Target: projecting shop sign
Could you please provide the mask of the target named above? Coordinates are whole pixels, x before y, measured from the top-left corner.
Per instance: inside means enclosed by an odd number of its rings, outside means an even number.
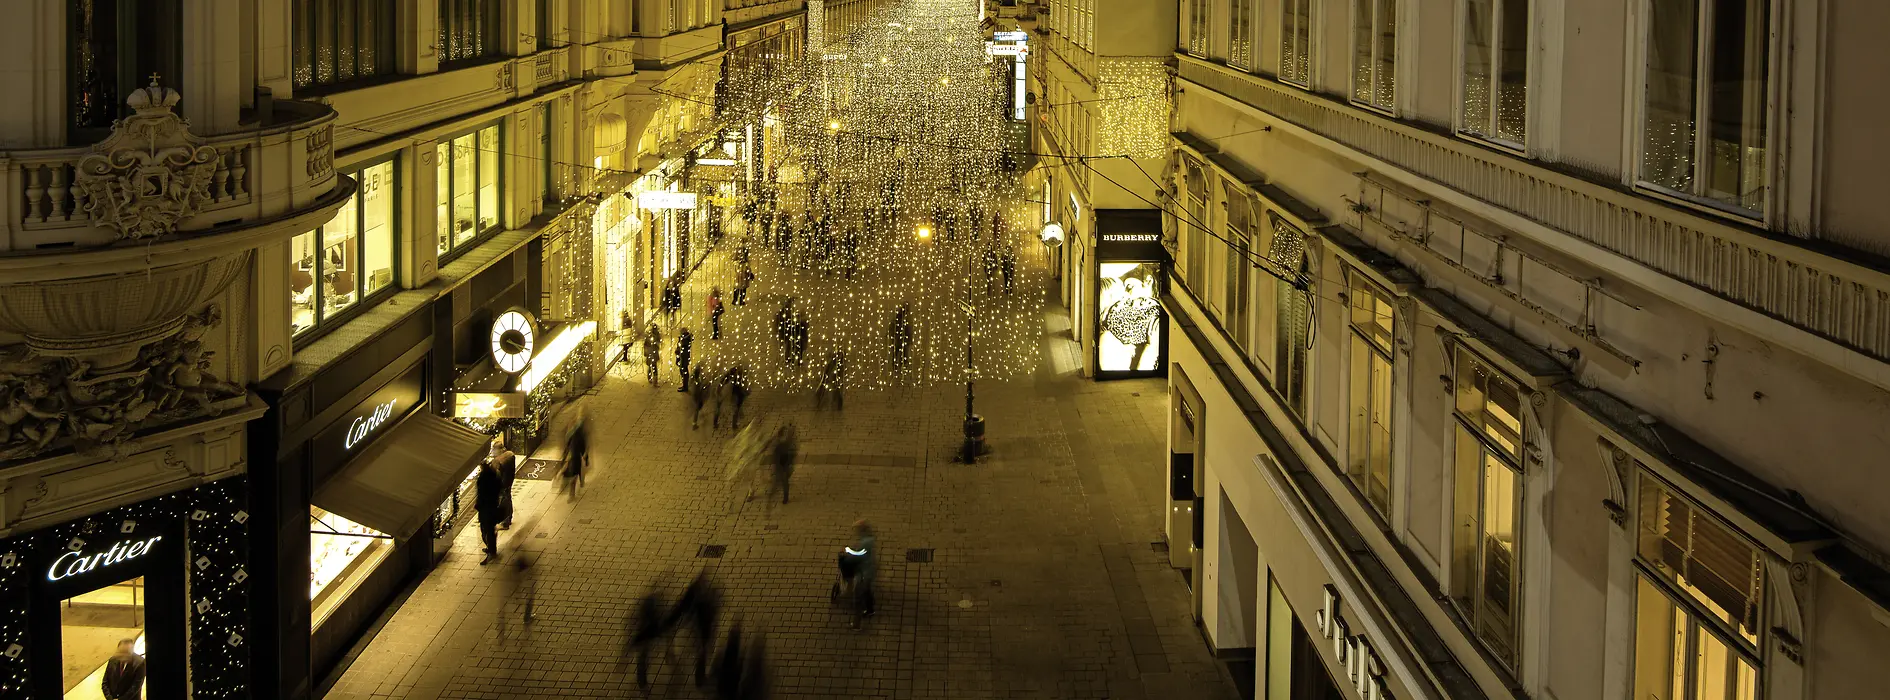
[[[684,193],[660,191],[639,193],[637,199],[640,208],[655,210],[692,209],[696,208],[698,195],[694,193]]]

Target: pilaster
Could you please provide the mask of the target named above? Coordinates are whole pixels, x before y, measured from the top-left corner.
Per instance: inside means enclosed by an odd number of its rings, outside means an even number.
[[[409,196],[405,198],[407,205],[400,213],[409,235],[399,238],[404,248],[401,252],[401,276],[407,288],[415,288],[426,285],[438,277],[437,222],[436,210],[438,165],[435,143],[428,142],[417,145],[398,161]]]

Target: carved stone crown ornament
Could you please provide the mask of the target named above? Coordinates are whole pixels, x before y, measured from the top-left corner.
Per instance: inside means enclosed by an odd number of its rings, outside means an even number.
[[[171,110],[182,98],[177,91],[159,86],[155,74],[150,85],[132,92],[125,101],[136,113],[115,122],[110,136],[93,147],[94,152],[78,161],[74,184],[81,192],[86,212],[96,226],[114,231],[118,240],[136,240],[174,233],[180,222],[196,214],[210,199],[210,187],[215,171],[217,152],[188,131],[188,123]]]

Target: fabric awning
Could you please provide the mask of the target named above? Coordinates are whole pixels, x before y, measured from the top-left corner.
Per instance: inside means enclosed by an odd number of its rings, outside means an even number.
[[[417,532],[463,479],[473,463],[484,458],[491,438],[427,413],[415,413],[378,440],[317,490],[313,502],[316,506],[403,541]]]

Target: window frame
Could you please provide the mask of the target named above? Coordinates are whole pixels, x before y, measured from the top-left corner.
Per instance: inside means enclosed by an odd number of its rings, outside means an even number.
[[[1764,105],[1761,120],[1765,134],[1761,140],[1765,153],[1759,171],[1763,174],[1765,194],[1760,195],[1757,209],[1749,209],[1701,194],[1655,183],[1647,175],[1646,153],[1649,143],[1647,131],[1650,43],[1654,39],[1653,0],[1636,0],[1639,11],[1632,64],[1635,93],[1627,127],[1634,136],[1629,144],[1631,168],[1625,180],[1637,192],[1689,208],[1750,223],[1769,222],[1784,182],[1778,169],[1781,118],[1784,111],[1781,84],[1784,78],[1780,65],[1783,3],[1777,0],[1752,0],[1764,3],[1767,39],[1763,50],[1766,66],[1762,91]],[[1708,108],[1712,81],[1700,79],[1713,55],[1707,44],[1714,1],[1696,0],[1693,79],[1694,113],[1692,158],[1694,189],[1703,189],[1704,175],[1712,165],[1704,156],[1711,148],[1703,137],[1710,128],[1701,117]]]
[[[436,52],[441,70],[450,70],[451,67],[506,57],[503,27],[506,3],[495,0],[437,0],[435,40]],[[470,8],[465,14],[464,22],[472,23],[477,19],[477,29],[466,29],[465,40],[473,44],[462,53],[455,53],[457,48],[454,29],[458,23],[448,17],[452,10]]]
[[[1323,4],[1308,0],[1281,0],[1279,5],[1281,9],[1279,67],[1276,78],[1279,82],[1311,91],[1316,82],[1318,58],[1317,47],[1320,29],[1318,13]],[[1294,46],[1295,33],[1299,27],[1293,19],[1295,7],[1304,7],[1305,20],[1305,41],[1303,45]],[[1293,53],[1294,48],[1300,49],[1304,56],[1304,69],[1290,68],[1301,55]]]
[[[492,227],[481,230],[476,229],[473,235],[462,242],[455,241],[451,228],[446,233],[450,244],[443,250],[439,249],[437,238],[442,232],[435,230],[437,266],[441,267],[507,228],[503,220],[505,208],[505,187],[507,172],[505,165],[506,143],[504,119],[484,123],[475,127],[450,133],[434,139],[432,147],[445,146],[448,159],[436,162],[436,192],[443,186],[448,194],[444,200],[435,202],[435,227],[438,228],[437,206],[446,206],[450,217],[454,201],[459,194],[453,182],[451,161],[455,159],[453,141],[463,136],[472,136],[475,156],[472,168],[473,221],[476,228],[480,216],[480,190],[484,187],[480,181],[481,166],[487,155],[497,159],[493,186],[497,191],[499,200]],[[479,133],[488,128],[496,129],[496,153],[488,154],[479,145]]]
[[[1346,324],[1349,330],[1347,348],[1347,385],[1346,406],[1348,416],[1346,460],[1340,471],[1352,484],[1371,508],[1388,521],[1392,518],[1396,497],[1395,422],[1397,386],[1396,369],[1397,297],[1359,268],[1346,266],[1347,283]],[[1374,499],[1371,460],[1379,456],[1369,451],[1371,418],[1368,412],[1365,417],[1366,436],[1362,445],[1350,422],[1353,413],[1362,407],[1354,403],[1361,380],[1366,383],[1366,411],[1377,402],[1376,386],[1371,384],[1371,365],[1366,365],[1366,374],[1362,379],[1357,371],[1360,358],[1356,355],[1361,345],[1369,356],[1365,361],[1382,360],[1387,378],[1384,417],[1387,435],[1385,442],[1384,499],[1382,503]],[[1371,294],[1375,312],[1379,302],[1390,310],[1389,327],[1383,329],[1382,338],[1377,328],[1362,328],[1358,317],[1359,294]],[[1363,473],[1354,473],[1353,464],[1360,449],[1365,450]]]
[[[399,279],[402,259],[402,243],[401,212],[404,184],[399,163],[399,150],[384,156],[364,162],[344,173],[355,178],[369,169],[389,164],[390,177],[387,195],[392,205],[392,215],[388,222],[390,242],[389,268],[392,272],[389,283],[379,289],[368,291],[366,275],[357,274],[355,287],[356,301],[348,307],[331,314],[324,313],[325,294],[322,282],[323,255],[327,247],[321,233],[333,220],[291,237],[289,271],[297,270],[292,239],[305,235],[315,235],[311,271],[313,275],[311,303],[315,320],[307,327],[297,330],[293,323],[294,309],[293,294],[291,290],[291,331],[292,344],[299,346],[321,336],[402,289]],[[365,261],[367,249],[365,193],[358,187],[352,195],[355,219],[355,252],[357,261]]]
[[[398,0],[381,0],[382,13],[376,27],[380,31],[373,46],[377,54],[373,74],[361,74],[360,50],[365,44],[360,35],[363,18],[370,15],[357,7],[352,35],[355,49],[354,74],[346,79],[338,77],[340,70],[338,61],[328,69],[335,76],[327,80],[316,79],[320,71],[316,52],[321,48],[312,44],[313,35],[321,29],[312,17],[317,11],[315,4],[337,5],[340,0],[292,0],[290,5],[291,39],[290,43],[291,61],[290,77],[293,90],[319,92],[349,87],[398,76],[398,52],[401,33]],[[330,16],[329,47],[337,58],[341,55],[341,24],[338,16]],[[331,9],[330,15],[339,14]]]
[[[1450,558],[1445,568],[1451,575],[1444,594],[1451,608],[1465,624],[1469,637],[1505,670],[1519,674],[1524,657],[1523,642],[1526,569],[1527,520],[1521,516],[1527,512],[1527,437],[1532,426],[1525,406],[1529,400],[1523,384],[1482,353],[1460,342],[1454,344],[1451,360],[1451,390],[1447,398],[1452,424],[1451,491],[1447,498],[1450,527]],[[1492,455],[1513,474],[1515,495],[1509,506],[1513,515],[1514,549],[1510,558],[1509,583],[1512,594],[1507,652],[1485,637],[1482,617],[1478,612],[1488,574],[1484,514],[1488,509],[1489,481],[1482,467]],[[1517,399],[1517,446],[1507,450],[1461,410],[1458,399],[1466,359],[1480,367],[1492,378],[1501,380],[1513,388]],[[1460,435],[1471,437],[1478,450],[1478,474],[1472,506],[1476,509],[1478,528],[1474,567],[1466,581],[1459,581],[1457,527],[1463,518],[1458,509],[1463,503],[1462,462]],[[1481,412],[1488,409],[1489,393],[1485,391]],[[1459,598],[1459,590],[1465,590],[1467,600]]]
[[[1354,105],[1393,116],[1398,113],[1399,94],[1397,88],[1401,62],[1398,55],[1402,47],[1404,13],[1401,0],[1351,0],[1352,22],[1349,33],[1349,58],[1351,62],[1347,92],[1349,101]],[[1361,98],[1357,90],[1359,68],[1358,25],[1362,6],[1369,6],[1372,18],[1373,38],[1377,38],[1376,29],[1384,24],[1378,14],[1381,9],[1388,9],[1392,13],[1393,45],[1388,66],[1384,66],[1386,59],[1378,54],[1383,42],[1373,40],[1368,69],[1372,72],[1371,89],[1375,95],[1383,81],[1391,82],[1391,93],[1388,103],[1380,104],[1374,97]]]
[[[1501,70],[1497,59],[1500,53],[1501,23],[1499,11],[1504,0],[1457,0],[1455,18],[1455,103],[1453,107],[1453,133],[1461,138],[1525,156],[1530,146],[1531,135],[1538,130],[1533,125],[1536,109],[1535,100],[1528,98],[1530,88],[1539,84],[1539,65],[1530,50],[1537,35],[1535,20],[1537,16],[1536,0],[1519,0],[1527,6],[1529,16],[1523,42],[1525,48],[1523,124],[1523,138],[1519,142],[1501,138],[1495,133],[1501,117],[1497,106],[1500,81],[1494,78]],[[1488,2],[1492,6],[1490,43],[1492,54],[1491,64],[1490,107],[1486,133],[1469,131],[1464,99],[1468,94],[1466,62],[1468,58],[1468,21],[1471,3]]]
[[[1228,0],[1228,53],[1227,64],[1232,67],[1250,72],[1258,69],[1258,29],[1261,1],[1257,0]]]
[[[1184,51],[1191,55],[1205,59],[1210,58],[1211,48],[1212,6],[1214,0],[1189,0],[1188,29],[1188,40]]]
[[[1773,585],[1790,585],[1772,580],[1765,560],[1772,555],[1766,548],[1685,491],[1638,461],[1633,472],[1634,508],[1632,569],[1636,578],[1662,595],[1672,608],[1683,613],[1689,623],[1686,647],[1680,657],[1685,660],[1685,667],[1671,670],[1685,678],[1686,690],[1679,698],[1695,698],[1700,633],[1710,634],[1728,651],[1753,669],[1755,697],[1764,697],[1766,673],[1765,650],[1769,642],[1768,605]],[[1650,482],[1658,486],[1669,498],[1685,504],[1694,516],[1704,520],[1749,547],[1758,559],[1759,589],[1754,597],[1755,615],[1753,639],[1748,640],[1735,624],[1728,622],[1708,609],[1709,601],[1702,601],[1642,555],[1639,540],[1643,532],[1643,499],[1651,497],[1644,486]],[[1634,589],[1634,624],[1636,631],[1631,637],[1628,680],[1631,689],[1638,681],[1640,672],[1639,625],[1641,586],[1638,582]]]

